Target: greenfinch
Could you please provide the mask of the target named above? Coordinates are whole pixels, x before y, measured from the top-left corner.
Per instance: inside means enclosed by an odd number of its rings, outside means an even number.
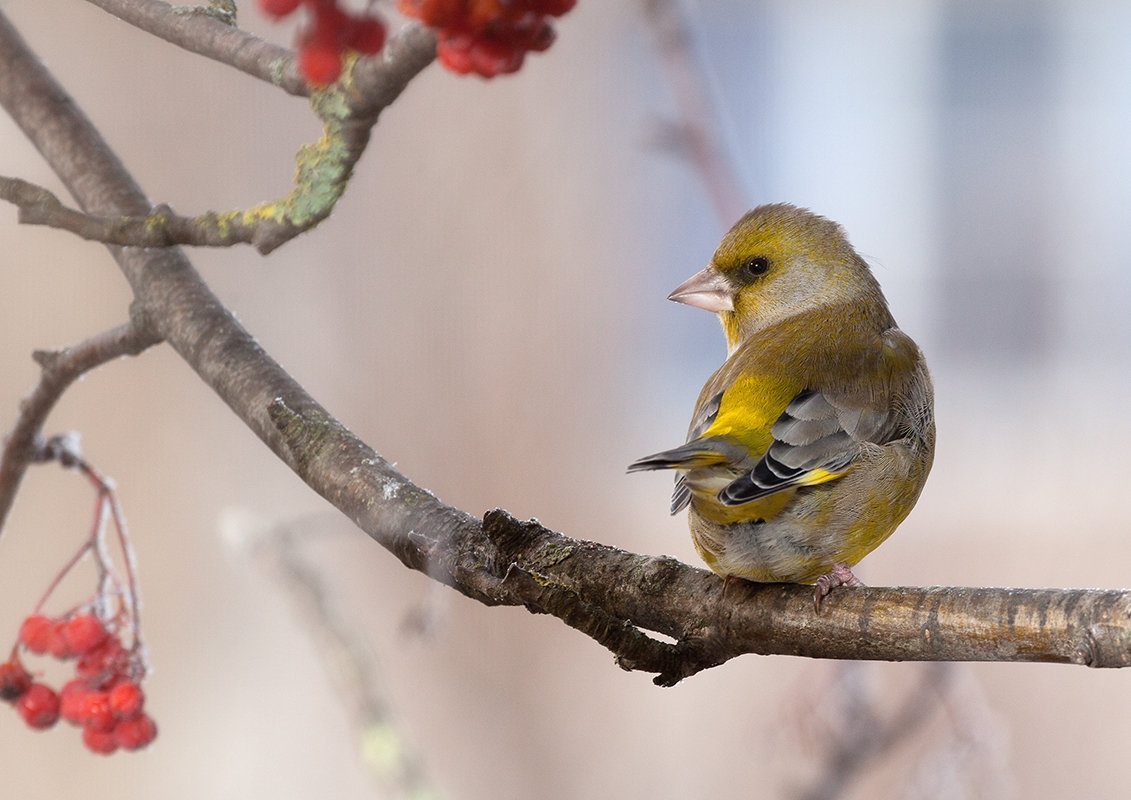
[[[932,383],[923,355],[914,341],[897,327],[876,279],[837,223],[790,204],[769,204],[748,212],[726,233],[708,266],[674,290],[668,299],[717,313],[726,334],[729,356],[701,390],[685,444],[635,461],[628,471],[677,469],[672,514],[689,507],[689,526],[696,549],[710,568],[726,579],[816,584],[815,603],[839,585],[860,585],[850,568],[888,538],[916,503],[932,465],[935,436]]]

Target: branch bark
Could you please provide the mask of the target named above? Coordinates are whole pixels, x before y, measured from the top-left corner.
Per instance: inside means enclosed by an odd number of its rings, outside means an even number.
[[[300,477],[404,563],[485,604],[523,605],[534,613],[550,613],[614,651],[621,667],[652,672],[663,686],[744,653],[859,659],[1039,661],[1125,667],[1131,662],[1131,591],[941,588],[844,588],[829,597],[820,616],[813,613],[811,587],[775,584],[735,586],[723,598],[721,579],[666,557],[646,556],[568,537],[496,509],[480,519],[444,503],[410,481],[321,407],[235,321],[176,247],[158,251],[110,247],[134,292],[138,311],[218,395]],[[0,14],[0,101],[26,132],[84,209],[97,215],[148,214],[148,204],[97,132]],[[387,83],[376,83],[350,120],[364,148],[372,118],[404,88],[397,77],[412,71],[400,62],[419,56],[410,48],[388,54]],[[675,642],[662,641],[647,632],[661,632]]]

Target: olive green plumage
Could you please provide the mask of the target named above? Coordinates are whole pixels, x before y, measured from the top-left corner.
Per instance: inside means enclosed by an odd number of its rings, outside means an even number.
[[[930,470],[934,447],[933,392],[927,367],[918,346],[896,326],[877,282],[836,223],[789,204],[762,205],[743,216],[723,238],[708,267],[674,290],[669,299],[717,312],[727,337],[729,357],[703,386],[685,445],[637,460],[628,470],[678,469],[672,513],[690,507],[689,522],[694,544],[708,565],[720,575],[758,581],[814,582],[833,573],[832,586],[851,578],[850,568],[885,540],[913,508]]]

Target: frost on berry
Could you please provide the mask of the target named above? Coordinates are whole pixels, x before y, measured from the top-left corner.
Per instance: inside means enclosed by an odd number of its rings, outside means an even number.
[[[127,674],[130,668],[130,656],[118,638],[109,638],[102,644],[83,655],[76,664],[76,674],[80,677],[86,679],[92,688],[99,689],[108,687],[119,677]]]
[[[33,683],[20,697],[17,701],[16,706],[18,712],[28,726],[34,729],[46,729],[54,725],[59,716],[60,703],[58,695],[48,686],[38,683]]]
[[[7,702],[14,702],[26,692],[32,684],[32,676],[20,662],[14,658],[0,665],[0,700]]]

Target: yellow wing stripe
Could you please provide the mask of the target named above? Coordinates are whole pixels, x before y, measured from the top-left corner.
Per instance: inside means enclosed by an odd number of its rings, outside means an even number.
[[[806,486],[815,485],[834,480],[846,474],[850,471],[849,469],[834,472],[818,468],[807,472],[795,479],[792,483],[795,485],[801,485]]]

